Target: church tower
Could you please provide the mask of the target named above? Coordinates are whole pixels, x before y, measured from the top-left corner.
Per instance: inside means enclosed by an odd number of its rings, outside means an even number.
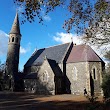
[[[18,80],[18,73],[19,59],[20,44],[21,37],[20,30],[19,21],[18,14],[17,12],[12,26],[11,30],[9,34],[8,49],[7,55],[6,66],[6,73],[11,79],[11,83],[13,79],[13,84],[12,83],[11,86],[14,85],[13,86],[16,91],[16,85],[18,84],[16,84]]]

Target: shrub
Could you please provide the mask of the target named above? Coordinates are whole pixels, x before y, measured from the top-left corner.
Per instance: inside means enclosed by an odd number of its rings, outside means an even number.
[[[105,75],[103,78],[102,85],[101,86],[103,90],[105,98],[106,98],[110,97],[110,75]]]

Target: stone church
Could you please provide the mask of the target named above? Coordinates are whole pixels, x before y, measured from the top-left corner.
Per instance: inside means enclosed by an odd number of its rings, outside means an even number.
[[[95,52],[90,46],[84,44],[80,45],[74,45],[73,42],[69,42],[71,43],[67,43],[50,47],[36,50],[28,60],[24,66],[24,75],[23,79],[24,83],[24,89],[26,92],[30,92],[38,94],[49,94],[53,95],[58,94],[69,94],[80,95],[84,93],[84,89],[85,87],[88,93],[88,94],[92,95],[96,94],[101,95],[102,91],[100,86],[102,82],[102,74],[104,69],[104,65],[105,65],[103,61]],[[20,41],[21,37],[19,23],[18,15],[16,15],[9,37],[8,49],[7,60],[7,69],[8,73],[12,75],[15,83],[16,84],[18,76],[20,76],[16,74],[18,73],[19,55]]]
[[[104,68],[104,63],[102,60],[94,51],[90,46],[84,44],[80,45],[73,45],[73,42],[69,43],[68,43],[47,48],[43,48],[35,51],[29,59],[24,66],[24,72],[26,75],[24,78],[25,91],[31,92],[35,92],[37,94],[67,94],[65,93],[70,94],[80,95],[84,93],[84,89],[85,87],[88,93],[88,94],[92,95],[96,94],[101,95],[102,93],[101,87],[100,86],[102,82],[102,73]]]

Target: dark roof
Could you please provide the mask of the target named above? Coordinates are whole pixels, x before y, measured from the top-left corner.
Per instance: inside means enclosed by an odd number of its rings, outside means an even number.
[[[25,65],[25,67],[31,66],[34,65],[41,65],[42,64],[45,57],[46,55],[47,59],[55,60],[57,62],[55,63],[60,63],[62,60],[65,54],[65,53],[67,50],[70,44],[71,43],[67,43],[65,44],[59,45],[47,48],[41,49],[38,50],[34,52],[34,53],[30,58]]]
[[[37,73],[31,73],[26,75],[25,75],[23,79],[37,79]]]
[[[78,62],[92,61],[95,61],[93,62],[97,61],[101,61],[104,62],[102,60],[95,52],[90,46],[84,44],[82,45],[77,45],[73,46],[73,47],[69,56],[67,60],[67,63]]]
[[[16,15],[11,29],[10,34],[20,34],[20,29],[19,22],[18,13],[16,13]]]

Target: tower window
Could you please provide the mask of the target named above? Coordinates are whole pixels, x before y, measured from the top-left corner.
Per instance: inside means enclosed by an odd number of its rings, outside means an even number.
[[[16,43],[18,43],[18,38],[16,38]]]
[[[9,37],[9,41],[10,43],[10,39]]]
[[[12,42],[14,42],[14,37],[12,37]]]

